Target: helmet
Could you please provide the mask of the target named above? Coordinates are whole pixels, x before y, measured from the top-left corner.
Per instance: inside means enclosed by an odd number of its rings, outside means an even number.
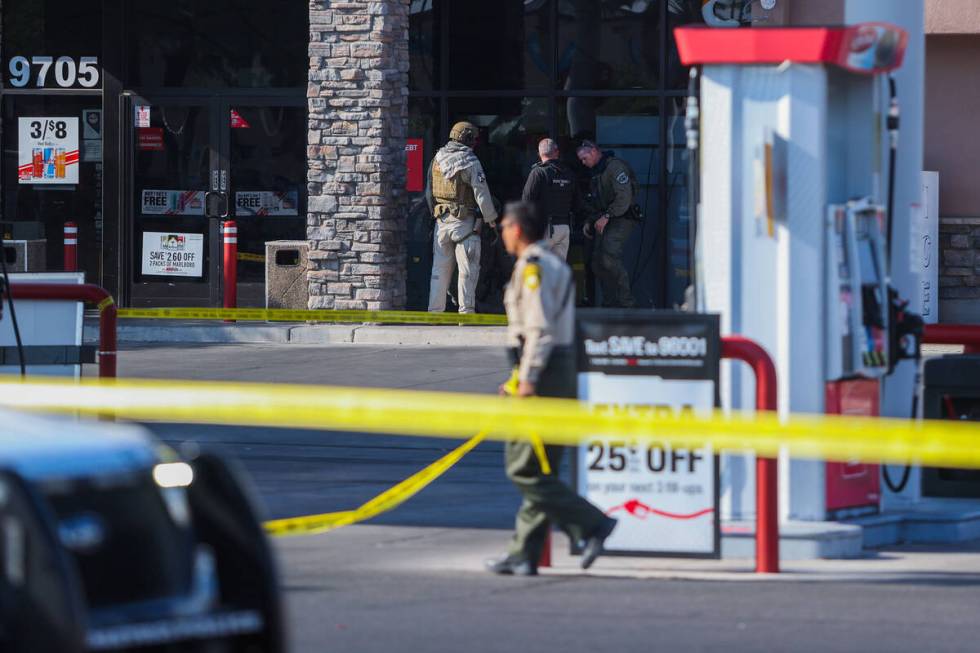
[[[479,133],[479,129],[473,124],[465,121],[456,123],[452,128],[450,132],[450,139],[471,147],[477,140]]]

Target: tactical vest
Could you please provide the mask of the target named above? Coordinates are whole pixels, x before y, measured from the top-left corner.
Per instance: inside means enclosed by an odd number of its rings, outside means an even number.
[[[432,169],[432,192],[435,205],[449,205],[453,207],[464,207],[472,211],[476,210],[477,204],[472,187],[468,184],[461,181],[459,173],[451,179],[446,179],[437,163],[433,162]]]
[[[550,161],[539,165],[544,170],[546,177],[546,182],[541,202],[545,216],[554,224],[569,224],[575,188],[575,181],[571,172],[556,162]]]

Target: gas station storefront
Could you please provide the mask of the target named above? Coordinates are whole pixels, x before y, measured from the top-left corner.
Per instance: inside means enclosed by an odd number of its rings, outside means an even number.
[[[246,254],[238,264],[241,305],[263,305],[265,241],[306,238],[306,141],[307,7],[301,3],[219,2],[172,2],[158,5],[117,1],[13,0],[3,3],[2,222],[6,238],[43,241],[47,269],[62,270],[62,232],[65,222],[75,222],[79,231],[79,267],[89,279],[109,289],[122,305],[220,305],[220,220],[233,218],[238,224],[240,251]],[[155,263],[167,249],[180,250],[188,260],[184,266],[160,266]],[[218,194],[227,208],[211,216],[204,205],[207,193]]]
[[[677,52],[673,28],[700,20],[684,3],[636,2],[596,14],[592,2],[575,2],[461,3],[407,2],[408,60],[403,139],[418,143],[423,171],[454,120],[467,118],[482,127],[481,150],[491,187],[502,201],[518,196],[538,138],[555,136],[570,159],[577,139],[590,138],[626,157],[638,174],[647,221],[628,248],[627,268],[644,307],[665,308],[680,304],[693,272],[703,287],[699,308],[722,316],[722,334],[743,334],[763,344],[777,358],[783,412],[909,414],[911,362],[889,377],[887,363],[896,352],[882,340],[889,327],[887,250],[888,134],[878,116],[888,113],[888,85],[882,75],[898,63],[884,55],[857,73],[829,60],[784,67],[773,61],[707,61],[701,84],[705,150],[700,154],[702,269],[689,258],[691,159],[685,131],[688,71]],[[239,224],[239,305],[264,305],[264,243],[273,240],[333,241],[332,229],[314,223],[313,192],[337,180],[314,181],[311,150],[333,148],[327,135],[307,150],[323,120],[311,113],[310,25],[309,7],[227,0],[205,4],[185,0],[152,7],[112,0],[86,2],[9,0],[3,3],[2,226],[11,237],[46,241],[47,269],[61,268],[61,229],[68,220],[79,224],[79,268],[115,295],[122,306],[217,306],[221,304],[219,222],[227,216]],[[786,460],[781,473],[783,518],[816,521],[877,511],[886,499],[878,468]],[[418,188],[408,178],[407,202],[397,208],[406,253],[398,263],[409,309],[414,295],[427,296],[431,242]],[[752,517],[751,461],[727,454],[721,461],[721,511],[726,520]],[[751,407],[752,385],[743,373],[723,368],[724,406]],[[181,266],[161,270],[155,255],[176,249],[193,256]],[[876,323],[865,324],[856,300],[878,302]],[[380,247],[368,242],[360,249],[378,260]],[[861,272],[855,278],[833,277],[843,267]],[[491,32],[522,36],[495,44]],[[908,256],[908,243],[895,246],[896,257]],[[895,210],[897,225],[909,215]],[[734,39],[753,33],[731,30]]]

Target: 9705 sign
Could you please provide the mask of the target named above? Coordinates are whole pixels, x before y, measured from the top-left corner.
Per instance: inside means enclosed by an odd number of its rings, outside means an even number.
[[[577,324],[578,356],[578,396],[599,410],[653,418],[688,413],[708,416],[717,404],[720,349],[718,316],[663,312],[580,311]],[[610,553],[717,557],[720,553],[720,533],[718,511],[718,471],[715,453],[707,446],[689,448],[673,447],[664,443],[631,441],[626,433],[619,439],[596,438],[579,448],[575,469],[577,491],[620,522],[605,546]]]
[[[22,88],[30,86],[38,88],[52,87],[69,88],[77,87],[84,88],[98,88],[101,80],[98,57],[92,56],[73,57],[69,56],[35,56],[29,57],[18,55],[10,58],[8,65],[7,85],[16,88]]]

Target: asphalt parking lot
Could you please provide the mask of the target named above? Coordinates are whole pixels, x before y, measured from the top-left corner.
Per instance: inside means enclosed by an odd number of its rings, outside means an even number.
[[[576,560],[564,554],[564,537],[556,537],[556,566],[536,579],[497,578],[481,571],[481,560],[504,549],[518,499],[502,472],[500,444],[482,444],[437,482],[399,508],[369,523],[318,535],[277,540],[293,651],[392,651],[613,650],[974,651],[980,631],[975,612],[980,592],[980,544],[956,549],[900,548],[875,552],[865,560],[795,563],[781,579],[757,579],[748,561],[700,562],[603,558],[589,574],[577,573]],[[178,447],[189,440],[218,449],[242,461],[270,518],[351,509],[416,471],[455,446],[453,441],[308,431],[154,425],[155,432]],[[129,348],[120,355],[120,376],[287,382],[492,392],[508,369],[499,350],[402,348],[223,345]]]

